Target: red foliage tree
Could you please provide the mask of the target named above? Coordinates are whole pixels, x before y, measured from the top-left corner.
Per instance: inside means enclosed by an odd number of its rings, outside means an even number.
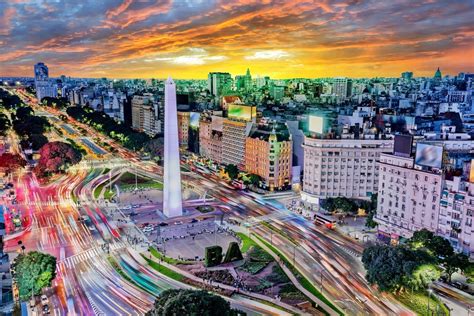
[[[21,156],[17,154],[7,153],[3,153],[0,157],[0,169],[3,169],[8,173],[12,171],[17,168],[24,167],[26,166],[26,162]]]
[[[46,144],[39,150],[40,158],[34,170],[36,174],[40,177],[46,177],[54,173],[62,172],[70,166],[79,163],[82,157],[80,153],[73,148],[69,143],[57,142],[51,142]]]

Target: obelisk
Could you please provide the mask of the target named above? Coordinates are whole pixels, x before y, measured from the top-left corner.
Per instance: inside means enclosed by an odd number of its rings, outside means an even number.
[[[182,216],[182,199],[181,184],[180,163],[178,129],[177,114],[176,87],[174,81],[169,77],[165,83],[165,94],[164,147],[164,184],[163,207],[164,214],[168,217]]]

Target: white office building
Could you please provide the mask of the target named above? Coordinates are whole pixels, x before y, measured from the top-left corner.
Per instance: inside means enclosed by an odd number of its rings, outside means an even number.
[[[393,140],[357,139],[317,139],[305,137],[303,148],[304,148],[304,173],[302,199],[311,203],[319,204],[319,199],[334,197],[342,197],[362,199],[369,199],[372,194],[377,192],[378,186],[378,161],[382,153],[387,152],[392,152],[393,144]]]

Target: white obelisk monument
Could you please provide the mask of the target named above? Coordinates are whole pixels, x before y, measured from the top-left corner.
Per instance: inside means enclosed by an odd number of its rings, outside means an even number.
[[[164,184],[163,207],[164,216],[171,217],[182,216],[182,197],[181,186],[180,163],[178,131],[177,113],[176,88],[174,81],[169,77],[165,83],[165,101],[164,154]]]

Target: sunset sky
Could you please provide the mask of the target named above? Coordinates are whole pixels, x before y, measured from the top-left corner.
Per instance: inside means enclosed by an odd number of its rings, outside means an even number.
[[[64,1],[28,0],[0,1],[0,76],[33,76],[33,65],[40,60],[49,66],[51,76],[65,75],[79,77],[144,78],[162,78],[170,75],[176,78],[206,78],[209,71],[227,71],[234,75],[243,74],[248,67],[253,75],[267,75],[276,78],[349,76],[354,77],[399,76],[402,71],[413,71],[416,76],[432,76],[438,66],[444,74],[474,71],[474,1],[438,0],[416,1],[379,0],[371,1],[256,1],[238,0],[234,1],[188,0],[169,1],[163,0],[68,0]]]

